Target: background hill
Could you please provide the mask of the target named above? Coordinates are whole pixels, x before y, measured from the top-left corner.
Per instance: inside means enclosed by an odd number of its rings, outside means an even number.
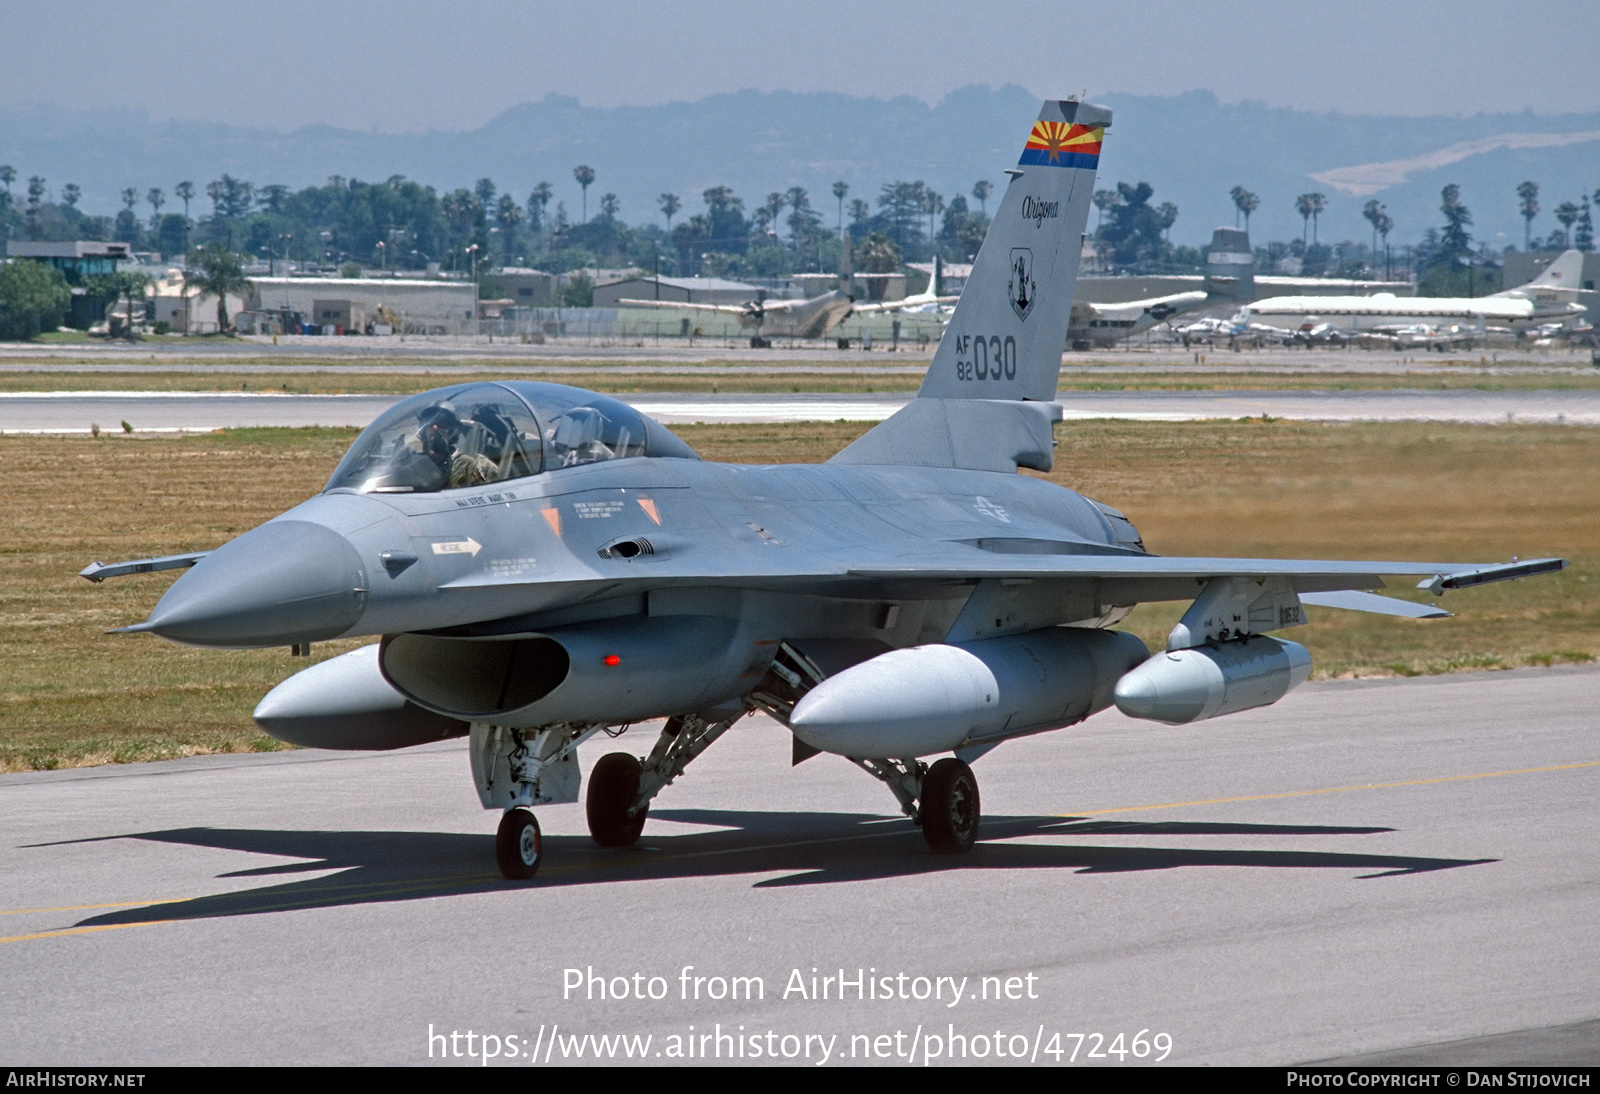
[[[571,169],[584,162],[596,170],[588,211],[602,192],[617,193],[624,222],[661,221],[655,198],[665,191],[681,195],[686,213],[701,211],[701,190],[728,185],[752,208],[770,191],[805,186],[830,227],[838,217],[830,186],[842,178],[856,197],[874,201],[885,182],[921,179],[943,195],[968,194],[978,178],[1001,184],[1039,103],[1021,87],[971,87],[952,92],[934,106],[909,97],[885,100],[826,93],[744,92],[649,107],[600,109],[557,95],[510,108],[473,131],[385,134],[311,125],[288,133],[211,123],[157,122],[137,111],[0,108],[0,162],[16,168],[19,205],[26,178],[43,174],[54,196],[69,181],[82,187],[85,212],[113,215],[124,187],[170,189],[182,178],[203,186],[224,173],[261,185],[281,183],[297,189],[337,175],[375,181],[399,173],[445,191],[487,177],[522,200],[540,180],[548,180],[575,221],[582,201]],[[1403,245],[1439,223],[1439,190],[1456,182],[1474,218],[1473,237],[1500,247],[1524,238],[1514,187],[1528,178],[1542,187],[1535,232],[1544,236],[1557,226],[1550,209],[1600,189],[1600,115],[1511,114],[1420,118],[1341,115],[1219,101],[1207,91],[1175,96],[1099,95],[1117,114],[1101,165],[1099,185],[1146,180],[1181,212],[1170,234],[1174,242],[1202,245],[1214,226],[1235,220],[1228,190],[1242,184],[1262,199],[1251,226],[1256,241],[1297,237],[1303,225],[1292,204],[1299,193],[1320,190],[1330,199],[1319,224],[1322,241],[1370,238],[1359,209],[1371,197],[1385,203],[1396,224],[1390,242]],[[1351,168],[1430,157],[1454,162],[1358,173]],[[197,217],[210,209],[202,196],[190,210]],[[1569,143],[1529,147],[1556,134]],[[1455,148],[1478,141],[1483,150]]]

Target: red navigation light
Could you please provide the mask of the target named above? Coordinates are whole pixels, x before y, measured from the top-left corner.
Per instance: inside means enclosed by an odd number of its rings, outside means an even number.
[[[620,656],[613,654],[603,657],[603,663],[608,666],[614,667],[620,664]]]

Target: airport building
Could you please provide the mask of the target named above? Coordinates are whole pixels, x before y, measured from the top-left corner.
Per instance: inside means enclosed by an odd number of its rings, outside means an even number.
[[[84,277],[115,273],[119,262],[133,261],[130,244],[120,242],[76,241],[46,242],[12,240],[7,246],[6,256],[13,258],[24,258],[44,263],[61,270],[69,283],[79,284]]]
[[[593,306],[597,308],[616,307],[621,299],[657,300],[676,302],[738,305],[760,298],[761,292],[755,285],[718,278],[696,277],[636,276],[597,284],[594,288]]]
[[[298,313],[303,323],[312,327],[362,331],[369,321],[377,325],[400,325],[404,333],[465,334],[473,329],[477,292],[474,283],[463,281],[404,279],[266,277],[253,279],[245,308],[254,313]],[[397,324],[389,323],[390,315],[400,320]]]
[[[523,267],[505,267],[492,270],[491,279],[497,287],[498,294],[508,300],[510,307],[552,307],[557,303],[558,276],[544,271]]]

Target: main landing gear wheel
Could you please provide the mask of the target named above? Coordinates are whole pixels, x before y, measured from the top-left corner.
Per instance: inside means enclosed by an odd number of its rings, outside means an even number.
[[[642,808],[632,817],[627,812],[639,796],[642,765],[636,757],[627,753],[611,753],[601,758],[591,772],[586,799],[587,821],[592,838],[602,847],[629,847],[638,840],[645,822],[648,806]]]
[[[980,816],[979,792],[975,776],[967,764],[956,758],[944,758],[935,763],[923,778],[919,817],[924,836],[933,852],[941,854],[962,854],[968,852],[974,843]]]
[[[524,808],[512,808],[505,813],[499,826],[496,838],[496,853],[497,863],[504,877],[511,880],[526,880],[535,876],[542,858],[542,835],[537,821],[532,812]]]

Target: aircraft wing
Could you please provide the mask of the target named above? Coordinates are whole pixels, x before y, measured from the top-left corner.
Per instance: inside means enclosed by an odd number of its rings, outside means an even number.
[[[1384,575],[1422,577],[1417,587],[1436,592],[1562,570],[1566,559],[1543,559],[1502,564],[1423,562],[1166,557],[1143,555],[1073,555],[1005,554],[985,563],[940,569],[937,561],[908,558],[891,566],[851,569],[851,576],[884,579],[916,578],[933,580],[1089,578],[1100,581],[1104,600],[1126,603],[1193,598],[1205,582],[1218,578],[1266,579],[1283,577],[1296,592],[1317,593],[1384,588]]]
[[[619,305],[635,307],[706,311],[744,316],[752,314],[755,309],[746,305],[722,305],[675,301],[665,301],[630,299],[618,300]],[[769,312],[776,310],[773,306],[769,305],[762,309]]]
[[[959,301],[959,295],[953,296],[923,297],[910,297],[890,302],[878,302],[853,305],[852,312],[857,315],[878,313],[888,311],[896,311],[933,304],[953,304]]]

